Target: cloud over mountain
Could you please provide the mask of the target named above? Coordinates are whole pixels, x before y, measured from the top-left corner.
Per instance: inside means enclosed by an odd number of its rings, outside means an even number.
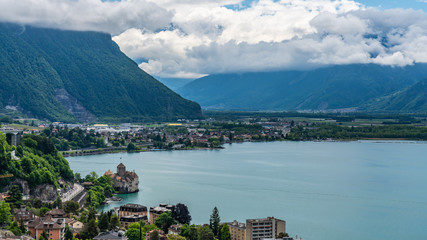
[[[134,0],[107,2],[96,0],[57,1],[49,0],[36,1],[32,0],[13,1],[5,0],[0,3],[0,20],[28,23],[52,27],[83,30],[98,30],[112,33],[121,50],[134,59],[141,61],[140,67],[152,74],[163,77],[173,77],[194,78],[213,73],[247,71],[263,71],[285,69],[302,69],[335,64],[368,63],[397,66],[403,66],[417,62],[427,62],[427,16],[425,12],[406,9],[380,10],[373,8],[367,8],[357,2],[348,0],[259,0],[243,6],[243,0],[203,0],[199,1],[181,0]]]

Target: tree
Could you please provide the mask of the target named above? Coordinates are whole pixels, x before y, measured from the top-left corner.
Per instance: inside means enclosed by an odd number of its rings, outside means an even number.
[[[168,232],[168,228],[172,225],[177,223],[176,222],[172,217],[172,212],[168,211],[163,213],[156,219],[155,224],[156,226],[161,229],[166,233]]]
[[[64,208],[61,198],[58,196],[54,202],[53,207],[54,208],[55,208],[58,207],[56,208],[62,209]]]
[[[153,230],[150,235],[150,240],[160,240],[159,232],[157,230]]]
[[[173,218],[182,224],[190,224],[191,220],[192,219],[187,206],[185,204],[179,203],[175,206],[175,207],[172,213]]]
[[[109,226],[109,230],[114,230],[118,227],[120,226],[120,222],[118,216],[114,214],[112,214],[110,218]]]
[[[72,213],[77,214],[78,210],[79,212],[80,207],[79,203],[75,201],[71,200],[64,202],[64,209],[66,213]]]
[[[46,207],[41,207],[40,210],[40,216],[43,217],[49,210],[50,212],[50,209]]]
[[[73,233],[67,224],[65,228],[65,232],[64,236],[65,240],[73,240],[74,236],[73,238]]]
[[[9,230],[16,236],[21,236],[23,234],[17,222],[15,221],[13,221],[12,224],[11,223],[8,227],[8,231]]]
[[[189,237],[190,226],[187,224],[183,224],[185,225],[181,226],[179,235],[186,238],[190,238]]]
[[[49,240],[49,238],[46,232],[44,231],[43,231],[40,236],[39,239],[40,240]]]
[[[229,227],[227,223],[226,223],[222,225],[219,236],[219,240],[231,240],[231,237]]]
[[[288,233],[280,232],[277,236],[276,238],[279,239],[280,238],[289,237]]]
[[[18,185],[14,185],[9,189],[8,193],[8,197],[4,200],[10,204],[11,208],[18,208],[23,204],[22,197],[22,193]]]
[[[171,240],[186,240],[186,238],[182,236],[174,234],[168,234],[168,239]]]
[[[1,201],[0,204],[0,226],[7,224],[8,224],[12,221],[12,217],[10,205],[6,202],[5,201]]]
[[[140,236],[142,236],[142,235],[138,226],[138,228],[130,228],[130,226],[128,230],[127,230],[125,234],[128,239],[129,240],[140,240]]]
[[[198,240],[198,230],[196,226],[195,225],[191,225],[189,229],[188,240]]]
[[[104,232],[108,230],[109,226],[109,221],[108,214],[106,213],[101,213],[101,215],[98,221],[98,226],[101,232]]]
[[[83,239],[91,239],[93,238],[99,234],[99,230],[97,226],[96,225],[95,219],[94,218],[90,220],[84,225],[83,231],[81,233]]]
[[[135,144],[133,144],[132,142],[128,144],[127,149],[128,152],[131,152],[136,150],[136,148]]]
[[[198,232],[199,240],[214,240],[215,238],[213,231],[207,226],[202,226],[204,227],[200,227]]]
[[[210,217],[210,221],[209,226],[215,235],[216,236],[218,236],[219,232],[220,219],[218,210],[216,206],[215,206]]]

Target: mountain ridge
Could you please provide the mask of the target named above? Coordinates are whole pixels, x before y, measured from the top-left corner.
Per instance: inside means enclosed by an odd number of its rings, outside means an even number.
[[[78,121],[116,121],[127,122],[156,120],[165,121],[180,118],[201,118],[201,107],[196,103],[183,98],[139,68],[135,62],[122,53],[116,43],[111,40],[111,35],[104,33],[68,31],[27,26],[23,27],[15,24],[7,23],[0,23],[0,51],[4,54],[0,55],[0,84],[5,87],[0,88],[0,108],[17,108],[28,115],[53,121],[73,122]],[[63,103],[60,99],[74,102]]]
[[[284,71],[272,72],[216,74],[195,80],[176,91],[182,96],[198,102],[204,109],[219,110],[247,110],[251,111],[274,110],[314,110],[312,111],[358,108],[370,100],[391,94],[410,86],[427,77],[427,64],[416,64],[412,66],[400,67],[383,66],[371,64],[354,64],[350,65],[340,65],[305,71]]]

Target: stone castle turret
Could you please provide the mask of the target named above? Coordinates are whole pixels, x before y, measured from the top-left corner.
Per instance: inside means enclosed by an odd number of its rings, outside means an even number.
[[[120,176],[124,176],[126,172],[126,168],[124,164],[122,163],[120,163],[117,167],[117,174]]]
[[[126,171],[126,166],[122,163],[120,163],[117,167],[117,172],[118,173],[114,174],[109,170],[103,174],[111,177],[113,184],[114,189],[120,193],[130,193],[139,191],[139,180],[138,175],[134,172]]]

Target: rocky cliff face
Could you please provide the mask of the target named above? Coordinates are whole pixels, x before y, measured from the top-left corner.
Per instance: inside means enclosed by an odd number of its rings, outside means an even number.
[[[23,195],[27,195],[32,199],[40,199],[45,202],[52,202],[56,200],[58,196],[57,191],[55,186],[51,184],[44,184],[40,185],[35,188],[30,188],[28,182],[24,180],[18,179],[14,180],[16,181],[11,182],[9,186],[4,189],[8,191],[10,187],[14,185],[18,185],[22,191]]]
[[[90,112],[85,108],[82,105],[77,99],[72,96],[64,89],[56,89],[56,92],[55,96],[56,100],[60,103],[80,122],[92,122],[96,120],[96,117]]]

